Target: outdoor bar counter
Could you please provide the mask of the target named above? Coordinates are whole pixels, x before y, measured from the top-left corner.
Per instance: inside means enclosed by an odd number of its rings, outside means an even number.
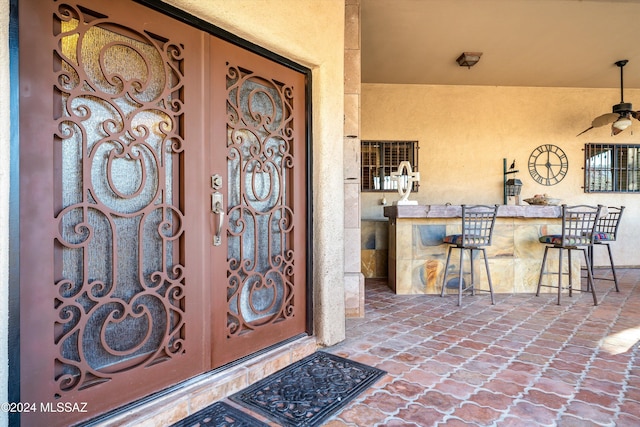
[[[461,205],[395,205],[384,207],[384,216],[389,218],[388,277],[389,286],[398,294],[440,294],[449,244],[441,243],[444,235],[461,233]],[[538,241],[539,236],[546,234],[561,234],[561,206],[501,205],[498,210],[491,246],[486,248],[494,293],[535,293],[545,246]],[[459,250],[454,250],[451,255],[450,270],[447,277],[447,289],[457,288],[459,268]],[[484,264],[480,255],[475,255],[478,262],[474,262],[476,278],[480,277],[480,288],[488,289]],[[574,287],[579,287],[581,254],[577,251],[572,260],[572,271],[574,279]],[[550,251],[548,262],[548,267],[557,271],[557,251]],[[469,252],[466,250],[464,272],[469,272]],[[554,291],[549,288],[542,288],[543,292]],[[569,281],[566,275],[563,281]]]

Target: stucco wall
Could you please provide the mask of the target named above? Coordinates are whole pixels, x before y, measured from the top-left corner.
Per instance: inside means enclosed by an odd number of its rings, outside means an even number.
[[[640,122],[636,122],[622,134],[612,137],[608,126],[591,130],[579,137],[575,136],[590,125],[592,119],[611,110],[611,106],[619,102],[619,90],[596,89],[401,85],[362,84],[362,139],[419,140],[419,169],[421,177],[421,189],[410,197],[423,204],[466,203],[503,204],[503,158],[507,158],[507,167],[516,159],[517,177],[523,182],[522,193],[523,198],[546,193],[568,204],[626,205],[627,209],[622,224],[624,236],[612,246],[617,265],[638,266],[640,262],[634,237],[640,235],[640,194],[588,194],[583,192],[584,143],[640,143]],[[556,186],[543,186],[533,181],[527,169],[529,154],[541,144],[554,144],[563,149],[568,156],[569,166],[567,176]],[[381,193],[362,193],[362,219],[382,219]],[[640,105],[640,90],[625,90],[625,101]],[[397,193],[384,193],[389,204],[398,199]],[[604,258],[596,255],[596,264],[603,264]]]
[[[313,86],[312,105],[313,144],[314,274],[314,326],[319,342],[327,345],[341,341],[345,334],[344,271],[344,210],[343,167],[344,67],[344,38],[345,0],[258,0],[248,1],[226,0],[205,1],[189,0],[172,0],[167,2],[234,34],[312,69]]]

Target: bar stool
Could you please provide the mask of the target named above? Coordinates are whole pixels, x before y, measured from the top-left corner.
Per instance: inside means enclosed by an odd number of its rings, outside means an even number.
[[[491,245],[493,231],[498,205],[491,206],[483,205],[466,205],[462,204],[462,233],[458,234],[448,235],[443,238],[443,242],[450,245],[448,251],[442,288],[441,297],[444,297],[447,280],[448,270],[451,254],[453,249],[460,249],[460,254],[458,288],[458,306],[461,306],[462,300],[462,293],[467,290],[471,290],[472,295],[475,295],[475,291],[487,291],[482,289],[476,289],[474,275],[474,251],[481,251],[483,254],[491,299],[491,303],[495,304],[491,278],[486,253],[485,247]],[[465,250],[469,250],[470,254],[470,277],[471,283],[464,287],[463,272],[463,264]]]
[[[546,244],[538,282],[536,296],[539,296],[541,286],[547,287],[558,288],[558,305],[560,305],[562,289],[562,275],[563,277],[562,266],[563,251],[566,250],[568,254],[568,268],[569,284],[567,288],[571,298],[573,289],[572,282],[571,254],[573,250],[580,250],[584,255],[588,277],[588,285],[587,290],[575,289],[577,291],[586,292],[591,291],[593,297],[594,305],[598,305],[594,285],[591,264],[585,248],[589,249],[593,246],[595,229],[601,214],[602,205],[594,206],[581,205],[571,206],[562,204],[562,235],[544,235],[539,238],[540,242]],[[542,279],[544,274],[549,249],[557,249],[559,253],[558,276],[558,285],[542,285]],[[546,274],[556,274],[547,272]]]
[[[605,277],[594,277],[594,279],[614,281],[616,292],[619,292],[617,277],[613,259],[609,243],[616,241],[620,220],[625,207],[621,206],[622,207],[607,207],[608,212],[607,215],[603,215],[598,221],[596,227],[593,244],[589,249],[589,254],[593,276],[593,248],[597,245],[606,245],[608,252],[611,270],[613,275],[613,280]]]

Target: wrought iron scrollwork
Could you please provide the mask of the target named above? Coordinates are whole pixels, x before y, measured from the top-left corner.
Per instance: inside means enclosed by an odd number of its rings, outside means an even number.
[[[54,327],[54,339],[59,351],[56,360],[56,381],[61,393],[83,389],[104,382],[135,367],[157,364],[184,351],[184,268],[178,256],[183,232],[183,214],[178,207],[175,180],[180,163],[178,159],[184,148],[180,125],[183,108],[181,97],[183,60],[181,46],[122,26],[97,13],[68,4],[60,4],[54,18],[57,44],[54,52],[56,77],[55,88],[59,102],[55,143],[59,159],[59,207],[55,214],[59,230],[56,240],[57,294],[54,305],[59,315]]]
[[[290,187],[292,178],[293,154],[292,88],[272,79],[266,79],[248,70],[230,65],[227,71],[228,153],[229,207],[228,243],[228,293],[227,331],[229,337],[246,333],[262,326],[286,319],[293,314],[293,253],[290,242],[293,228]]]

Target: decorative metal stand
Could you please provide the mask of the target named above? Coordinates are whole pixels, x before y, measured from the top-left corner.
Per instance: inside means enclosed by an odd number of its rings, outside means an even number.
[[[504,187],[503,196],[503,204],[506,205],[508,198],[514,196],[519,197],[521,191],[522,185],[522,181],[516,178],[512,178],[507,180],[507,174],[514,174],[520,171],[514,169],[515,165],[515,159],[513,162],[509,170],[507,170],[507,159],[503,157],[503,189]]]

